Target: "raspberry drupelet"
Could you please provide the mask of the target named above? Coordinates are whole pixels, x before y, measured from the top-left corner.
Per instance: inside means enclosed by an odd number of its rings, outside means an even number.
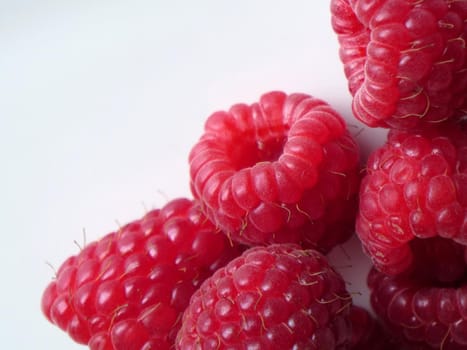
[[[282,349],[311,350],[315,349],[326,350],[348,349],[352,336],[349,314],[352,303],[352,298],[347,291],[342,277],[329,264],[325,256],[314,250],[303,250],[300,246],[293,244],[274,244],[267,246],[257,246],[249,249],[208,278],[194,294],[183,316],[182,326],[177,336],[176,345],[177,350],[195,350],[257,349],[266,350]]]
[[[181,315],[189,302],[189,298],[202,282],[216,270],[241,253],[240,247],[232,244],[203,215],[197,202],[182,197],[167,203],[164,207],[150,211],[140,219],[125,225],[116,232],[109,233],[99,240],[89,244],[76,255],[67,259],[58,270],[55,278],[46,288],[42,297],[42,310],[49,321],[68,333],[75,342],[88,345],[91,350],[127,350],[172,349],[177,331],[181,323]]]
[[[362,181],[360,191],[359,211],[357,217],[356,232],[361,241],[366,252],[380,271],[394,275],[406,271],[414,264],[412,240],[422,240],[433,237],[440,237],[452,240],[465,246],[467,245],[467,135],[465,122],[446,123],[433,127],[410,131],[390,130],[385,144],[370,155],[367,165],[367,172]]]
[[[331,0],[332,24],[340,45],[339,53],[348,82],[348,87],[353,99],[352,106],[355,117],[371,127],[411,128],[425,124],[437,123],[449,119],[458,119],[463,117],[467,108],[467,62],[466,58],[467,22],[467,2],[447,0]]]
[[[288,95],[279,91],[272,91],[262,95],[256,104],[234,104],[228,111],[214,112],[206,121],[203,135],[192,149],[189,156],[192,193],[202,202],[207,216],[233,240],[249,245],[279,243],[299,243],[306,247],[312,247],[324,252],[345,241],[352,235],[360,177],[358,145],[350,134],[342,117],[324,101],[305,94],[297,93]]]

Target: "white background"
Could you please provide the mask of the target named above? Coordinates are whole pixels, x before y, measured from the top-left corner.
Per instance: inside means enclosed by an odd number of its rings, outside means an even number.
[[[1,226],[0,265],[2,284],[0,291],[0,332],[4,349],[85,349],[72,343],[68,336],[45,320],[39,308],[42,291],[53,276],[51,265],[57,268],[66,257],[77,252],[84,239],[83,230],[88,242],[116,229],[118,225],[142,216],[147,209],[163,205],[167,200],[179,196],[189,196],[187,154],[201,133],[205,118],[216,109],[226,109],[235,102],[254,102],[265,91],[280,89],[286,92],[305,92],[326,100],[346,118],[357,133],[364,159],[372,147],[383,142],[384,131],[365,129],[351,116],[350,99],[338,54],[337,40],[330,26],[329,2],[310,0],[269,1],[264,0],[214,1],[102,0],[84,1],[58,0],[0,1],[0,222]],[[345,275],[350,291],[356,292],[356,304],[367,305],[365,285],[367,259],[362,254],[357,241],[353,240],[332,255],[333,262]]]

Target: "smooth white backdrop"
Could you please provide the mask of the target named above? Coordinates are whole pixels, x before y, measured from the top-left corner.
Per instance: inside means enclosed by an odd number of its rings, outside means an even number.
[[[2,235],[0,250],[2,285],[0,292],[0,330],[3,348],[49,350],[86,348],[72,343],[68,336],[45,320],[39,308],[42,291],[53,276],[51,265],[57,269],[66,257],[77,252],[85,240],[89,242],[144,214],[147,209],[163,205],[167,200],[179,196],[190,196],[187,157],[189,150],[201,133],[205,118],[215,110],[224,109],[237,102],[254,102],[263,92],[279,89],[288,92],[305,92],[326,100],[346,118],[358,137],[364,157],[384,139],[385,131],[365,128],[351,116],[350,99],[338,54],[337,40],[330,26],[329,1],[300,0],[278,1],[254,0],[224,1],[66,0],[0,1],[0,220]],[[357,304],[367,305],[366,276],[368,262],[355,239],[331,254],[332,262],[344,273]]]

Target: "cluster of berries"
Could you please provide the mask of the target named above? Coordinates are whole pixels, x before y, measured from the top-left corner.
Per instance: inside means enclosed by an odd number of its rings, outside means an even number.
[[[467,2],[447,0],[331,0],[332,24],[341,46],[340,51],[353,100],[354,116],[371,127],[390,127],[387,142],[370,156],[363,173],[358,146],[342,118],[328,103],[308,94],[270,91],[251,104],[237,104],[208,116],[203,133],[188,155],[193,198],[178,198],[90,244],[64,262],[42,295],[42,310],[48,320],[68,333],[72,339],[94,350],[139,350],[162,349],[193,350],[269,350],[282,349],[305,350],[467,349],[467,130],[462,116],[467,88],[467,69],[464,22],[467,18]],[[342,275],[333,268],[325,254],[348,239],[356,232],[374,265],[367,279],[376,320],[369,312],[353,304]]]
[[[47,318],[66,332],[77,342],[88,345],[91,350],[209,349],[346,349],[364,337],[353,334],[351,318],[352,300],[342,277],[330,266],[325,254],[335,246],[344,242],[354,233],[360,177],[359,150],[342,117],[325,102],[309,95],[298,93],[288,95],[279,91],[264,93],[256,104],[235,104],[227,111],[214,112],[206,121],[204,133],[188,155],[193,199],[178,198],[88,245],[78,254],[65,261],[43,294],[42,309]]]
[[[340,46],[340,54],[353,98],[352,107],[355,117],[371,127],[390,128],[385,144],[370,155],[360,189],[359,206],[356,223],[356,232],[374,265],[368,279],[372,307],[392,336],[410,344],[410,348],[443,349],[467,349],[467,124],[465,116],[467,112],[467,1],[429,0],[408,1],[404,0],[331,0],[333,30],[337,33]]]

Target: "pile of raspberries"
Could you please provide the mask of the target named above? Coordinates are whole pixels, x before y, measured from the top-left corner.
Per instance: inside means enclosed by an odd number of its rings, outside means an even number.
[[[91,243],[63,263],[42,294],[42,311],[48,320],[69,334],[74,341],[88,346],[92,350],[307,350],[424,349],[467,350],[467,88],[467,0],[331,0],[331,23],[339,43],[339,52],[352,100],[354,118],[370,128],[389,128],[385,143],[362,162],[359,147],[343,118],[325,101],[304,93],[265,92],[254,104],[239,103],[207,117],[203,133],[188,155],[192,198],[177,198]],[[373,265],[368,276],[371,311],[354,304],[343,276],[334,269],[326,254],[356,234]]]

